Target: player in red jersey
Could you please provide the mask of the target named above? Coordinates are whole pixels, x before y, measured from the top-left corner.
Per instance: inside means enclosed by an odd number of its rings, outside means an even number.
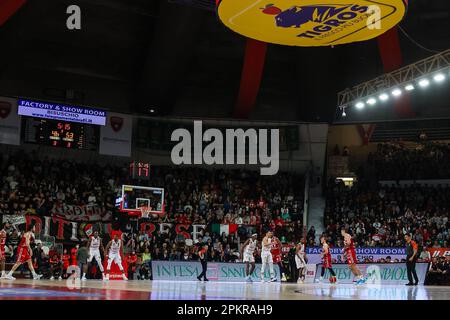
[[[67,249],[64,249],[63,252],[63,256],[62,254],[61,259],[63,263],[63,273],[67,273],[67,270],[70,264],[70,256],[67,251]]]
[[[8,223],[3,223],[1,228],[0,231],[0,263],[1,273],[1,277],[3,280],[6,276],[5,269],[5,262],[6,258],[5,253],[5,246],[7,235],[6,228],[6,224]]]
[[[323,262],[320,279],[316,280],[316,282],[322,282],[326,270],[328,269],[331,275],[330,280],[331,283],[336,283],[336,275],[332,267],[332,263],[331,254],[329,250],[329,246],[327,242],[327,238],[323,235],[320,239],[320,241],[322,245],[322,252]]]
[[[76,246],[72,248],[70,252],[71,256],[71,264],[72,266],[76,266],[77,264],[77,252],[79,247],[78,243]]]
[[[361,284],[365,282],[365,278],[363,276],[361,272],[356,265],[357,261],[356,252],[353,240],[350,234],[343,228],[342,230],[341,228],[341,235],[343,236],[344,240],[344,259],[347,260],[348,265],[356,280],[356,284]]]
[[[274,235],[272,238],[271,245],[271,252],[273,260],[273,264],[277,264],[279,267],[282,274],[282,281],[286,281],[286,277],[284,271],[283,273],[282,258],[282,244],[280,240]]]
[[[43,276],[37,274],[33,266],[31,257],[33,253],[30,245],[34,238],[35,225],[29,225],[26,231],[23,235],[18,247],[17,257],[17,261],[12,268],[5,278],[9,280],[16,280],[13,276],[14,271],[21,265],[26,262],[33,276],[33,279],[36,280],[40,279]]]

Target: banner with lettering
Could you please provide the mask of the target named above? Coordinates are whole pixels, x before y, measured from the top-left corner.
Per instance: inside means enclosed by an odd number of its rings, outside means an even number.
[[[430,252],[432,258],[433,257],[443,257],[450,256],[450,248],[428,248],[427,250]]]
[[[130,115],[115,113],[109,113],[107,117],[106,125],[101,128],[99,153],[105,155],[110,155],[127,157],[131,157],[132,133],[132,116]]]
[[[52,209],[51,213],[53,216],[57,216],[67,220],[73,221],[86,222],[86,221],[93,222],[99,221],[108,222],[112,221],[112,216],[113,212],[104,207],[97,205],[69,205],[65,204],[65,205]]]
[[[55,242],[72,242],[77,243],[88,239],[96,229],[101,234],[111,233],[112,227],[111,223],[97,222],[87,222],[73,221],[55,216],[44,216],[28,215],[22,216],[25,221],[25,227],[31,224],[36,224],[36,233],[45,236],[50,236],[55,237]],[[158,230],[162,233],[175,233],[181,239],[191,239],[194,243],[201,234],[201,230],[206,230],[206,225],[192,225],[184,224],[162,223],[158,224],[144,221],[139,221],[137,226],[139,231],[141,230],[150,236],[154,235]],[[5,220],[8,216],[4,216],[2,221],[11,221]]]
[[[381,259],[385,259],[389,256],[393,262],[396,258],[400,261],[406,257],[406,248],[385,248],[366,247],[362,248],[356,248],[356,252],[357,258],[359,262],[363,262],[366,258],[370,259],[375,262]],[[322,248],[320,247],[307,247],[306,252],[309,263],[318,264],[322,263],[322,256],[321,258]],[[343,257],[343,248],[330,248],[330,252],[335,263],[343,263],[346,261]]]
[[[170,261],[152,261],[152,266],[153,280],[164,280],[187,281],[196,281],[202,270],[200,262]],[[246,267],[244,263],[217,263],[209,262],[207,268],[207,279],[215,281],[238,282],[245,282],[246,280],[245,269]],[[261,264],[256,264],[255,270],[252,276],[254,281],[260,281],[261,271]],[[281,281],[280,274],[280,270],[278,265],[274,265],[275,275],[279,283]],[[267,268],[265,272],[265,278],[267,281],[270,277],[270,270]]]
[[[358,267],[362,273],[368,275],[367,283],[373,285],[384,285],[388,284],[393,285],[403,285],[408,282],[406,264],[404,263],[387,263],[383,264],[360,264]],[[333,265],[333,269],[340,284],[349,284],[353,283],[354,277],[347,265],[339,264],[341,265]],[[419,279],[419,283],[423,285],[428,269],[428,263],[416,263],[416,271]],[[317,265],[316,280],[320,277],[322,269],[322,265]],[[323,281],[328,283],[330,275],[329,270],[326,270]]]

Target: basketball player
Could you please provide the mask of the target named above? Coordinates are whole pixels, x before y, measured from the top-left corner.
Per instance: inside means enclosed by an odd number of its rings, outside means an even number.
[[[87,260],[88,264],[88,266],[91,264],[94,257],[96,261],[99,268],[102,273],[102,279],[105,279],[104,269],[103,266],[100,251],[100,247],[102,251],[105,255],[105,251],[102,243],[102,239],[98,236],[98,231],[95,231],[92,237],[89,238],[87,248],[88,246],[89,251],[89,255]],[[83,273],[82,281],[86,281],[86,273]]]
[[[273,265],[273,258],[271,253],[272,245],[272,241],[273,233],[270,231],[268,231],[262,241],[261,260],[262,258],[261,277],[261,281],[265,283],[264,276],[264,272],[266,268],[267,264],[269,266],[271,279],[266,282],[273,282],[277,281],[274,270]]]
[[[30,244],[34,238],[35,225],[31,225],[27,227],[27,231],[24,233],[18,246],[17,261],[13,266],[9,273],[4,277],[9,280],[14,280],[16,279],[12,276],[15,270],[21,265],[26,262],[33,276],[33,280],[38,280],[43,276],[37,274],[33,266],[31,256],[32,258],[32,250]]]
[[[280,240],[274,235],[273,235],[271,243],[272,244],[271,248],[271,252],[273,260],[273,264],[277,264],[279,266],[281,274],[282,274],[282,281],[286,281],[286,277],[284,271],[284,269],[282,263],[282,244]]]
[[[336,275],[332,267],[331,252],[330,254],[329,247],[326,237],[322,236],[320,239],[320,241],[322,245],[322,250],[323,264],[321,273],[320,280],[316,281],[317,282],[322,282],[326,269],[328,269],[331,275],[330,280],[331,283],[336,283]]]
[[[123,254],[123,248],[122,241],[119,237],[117,233],[116,233],[113,240],[112,240],[108,243],[106,248],[106,252],[108,252],[107,273],[105,278],[102,280],[107,281],[108,281],[111,267],[113,261],[117,264],[119,268],[122,273],[122,276],[123,280],[128,280],[128,279],[125,274],[124,269],[122,265],[121,255]]]
[[[365,283],[366,279],[363,276],[361,272],[356,265],[357,261],[356,255],[356,251],[354,245],[353,239],[352,239],[351,235],[346,232],[345,228],[341,229],[341,235],[342,235],[344,239],[344,259],[346,259],[350,270],[355,277],[356,281],[356,284],[361,284]]]
[[[255,233],[248,239],[246,241],[243,245],[241,249],[241,255],[243,258],[243,262],[246,263],[246,281],[248,282],[252,282],[252,281],[251,277],[255,269],[255,262],[254,253],[257,246],[257,234]]]
[[[6,227],[6,223],[3,223],[0,230],[0,260],[1,276],[0,278],[2,279],[6,278],[5,267],[5,262],[6,258],[5,253],[5,245],[7,236]]]
[[[306,267],[307,261],[306,263],[305,243],[306,243],[304,238],[302,238],[298,244],[296,246],[296,253],[295,258],[296,266],[298,270],[298,274],[299,274],[297,282],[301,284],[304,283],[306,271]]]

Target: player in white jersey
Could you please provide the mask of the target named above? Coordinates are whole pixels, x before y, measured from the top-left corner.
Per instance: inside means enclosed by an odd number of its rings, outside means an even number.
[[[295,258],[296,266],[298,270],[299,274],[297,283],[304,283],[306,270],[306,263],[307,265],[305,247],[305,241],[303,237],[300,242],[297,244],[296,249],[296,253]]]
[[[89,266],[89,264],[91,264],[93,259],[95,259],[97,263],[98,267],[102,273],[102,278],[105,279],[104,269],[101,257],[100,250],[100,248],[105,255],[105,251],[102,243],[102,239],[98,236],[98,231],[95,231],[92,237],[89,238],[87,247],[89,248],[89,255],[87,261]],[[86,281],[86,273],[83,273],[82,281]]]
[[[114,239],[109,242],[106,248],[107,253],[108,251],[107,273],[106,278],[103,280],[107,281],[109,280],[109,276],[111,267],[113,261],[117,264],[122,273],[122,276],[123,280],[128,280],[128,279],[125,274],[124,269],[122,265],[122,261],[121,256],[123,252],[123,248],[122,241],[119,237],[117,233],[114,235]]]
[[[271,279],[266,282],[274,282],[278,279],[276,279],[274,270],[273,265],[273,259],[271,251],[272,247],[272,241],[273,233],[270,231],[268,231],[262,241],[261,260],[262,258],[261,277],[261,281],[264,282],[264,273],[267,265],[269,266]]]
[[[247,264],[246,265],[246,281],[248,282],[252,282],[252,281],[251,277],[255,269],[255,262],[254,253],[257,247],[257,234],[253,234],[250,238],[246,240],[241,249],[241,256],[243,257],[242,261]]]

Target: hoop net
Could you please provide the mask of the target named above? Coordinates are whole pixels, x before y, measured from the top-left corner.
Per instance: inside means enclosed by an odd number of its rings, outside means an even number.
[[[143,206],[139,208],[141,212],[141,217],[144,218],[148,218],[152,210],[152,208],[148,206]]]

